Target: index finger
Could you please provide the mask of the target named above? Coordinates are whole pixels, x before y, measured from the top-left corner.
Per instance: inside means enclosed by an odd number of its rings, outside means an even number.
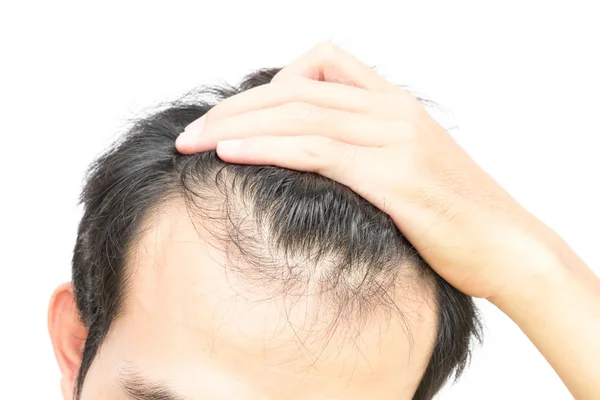
[[[395,93],[404,92],[403,89],[389,82],[368,66],[337,46],[327,41],[316,46],[311,50],[285,67],[274,76],[271,81],[283,83],[292,80],[308,79],[340,84],[382,93]],[[201,131],[205,123],[215,112],[227,110],[226,106],[216,107],[202,117],[194,121],[185,128],[185,132]],[[248,103],[237,101],[241,99],[225,100],[225,104],[229,105],[236,104],[243,109],[248,109]],[[261,104],[268,104],[269,100],[262,100]],[[256,108],[258,104],[250,104],[252,109]],[[243,95],[242,99],[252,97],[249,95]],[[258,91],[255,87],[253,94]]]
[[[375,91],[390,92],[398,92],[399,88],[386,80],[371,68],[339,47],[329,42],[322,42],[308,52],[285,67],[271,80],[274,82],[284,81],[299,77],[328,82],[333,82]]]

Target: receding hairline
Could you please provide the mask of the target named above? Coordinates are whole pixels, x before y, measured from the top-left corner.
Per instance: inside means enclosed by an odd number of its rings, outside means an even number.
[[[289,304],[301,301],[312,302],[332,314],[331,323],[326,329],[343,329],[358,333],[363,326],[374,323],[386,324],[395,319],[399,319],[404,324],[407,337],[411,340],[411,321],[415,316],[415,309],[424,302],[432,313],[437,313],[439,306],[436,299],[435,284],[428,274],[424,274],[409,259],[403,260],[396,275],[385,275],[381,278],[388,281],[381,283],[377,282],[371,283],[376,292],[370,293],[373,299],[367,299],[367,294],[357,294],[340,282],[341,288],[328,288],[332,291],[339,290],[333,297],[328,291],[314,292],[292,291],[303,288],[302,281],[293,281],[297,277],[289,275],[279,282],[273,281],[273,275],[269,276],[270,281],[268,286],[261,278],[265,274],[254,270],[252,265],[247,263],[244,258],[231,243],[219,243],[213,234],[215,224],[220,224],[214,219],[206,219],[188,210],[189,205],[181,196],[170,195],[150,209],[140,225],[140,230],[132,244],[126,264],[126,274],[131,282],[132,267],[137,253],[145,248],[148,240],[155,242],[161,224],[172,224],[174,217],[188,222],[193,225],[199,243],[219,252],[234,251],[225,256],[227,264],[216,266],[224,268],[228,277],[227,283],[236,286],[231,289],[252,302],[268,302]],[[288,267],[284,263],[270,265],[283,270]],[[131,291],[126,289],[123,294],[126,304]],[[314,265],[297,265],[297,267],[314,268]],[[324,261],[335,266],[335,259]],[[344,298],[339,297],[340,291],[348,296]],[[209,229],[205,229],[205,222],[211,225]],[[434,322],[432,328],[437,330],[437,322]]]
[[[78,394],[88,370],[113,321],[119,315],[123,295],[122,284],[126,244],[137,241],[130,228],[140,219],[140,210],[148,210],[147,204],[153,205],[165,187],[178,187],[180,169],[194,166],[176,152],[174,144],[177,135],[187,125],[207,112],[216,102],[240,92],[269,82],[277,69],[258,71],[248,76],[238,85],[201,88],[191,97],[163,105],[155,112],[140,117],[122,140],[114,146],[91,166],[81,199],[85,212],[80,224],[73,261],[73,274],[77,303],[83,321],[89,329],[77,383]],[[438,295],[440,336],[430,363],[415,398],[420,400],[430,398],[453,373],[460,375],[469,357],[469,344],[473,338],[479,338],[480,325],[471,299],[459,293],[438,277],[434,275],[435,285]],[[393,236],[389,220],[379,225],[388,237]],[[288,244],[305,240],[296,233],[288,238]],[[367,241],[364,247],[367,253],[379,254]],[[400,246],[409,253],[417,252],[408,244],[403,242]],[[422,259],[421,272],[433,273]],[[329,245],[327,238],[320,237],[313,240]],[[216,165],[208,157],[206,166],[212,168]],[[302,197],[303,193],[295,193],[289,198]],[[263,171],[267,181],[272,171]],[[382,232],[371,232],[383,240]],[[329,189],[338,190],[334,182]],[[369,212],[365,203],[365,212]]]

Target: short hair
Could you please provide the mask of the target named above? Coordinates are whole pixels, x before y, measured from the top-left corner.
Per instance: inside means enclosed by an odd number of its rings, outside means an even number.
[[[236,263],[235,269],[254,284],[276,291],[295,290],[308,279],[316,280],[340,313],[351,313],[361,316],[378,306],[400,312],[390,299],[389,292],[398,282],[408,265],[413,265],[423,285],[428,284],[433,288],[437,319],[437,333],[430,359],[413,400],[431,399],[451,377],[458,378],[467,364],[474,339],[481,339],[481,324],[472,298],[458,291],[436,274],[397,228],[390,217],[345,186],[315,173],[302,172],[271,166],[236,165],[223,162],[213,150],[193,155],[181,155],[175,148],[175,138],[190,123],[206,113],[220,101],[241,92],[270,82],[279,69],[263,69],[249,75],[237,86],[221,85],[196,89],[176,101],[166,104],[134,121],[129,130],[90,166],[80,200],[84,209],[78,232],[72,263],[72,274],[76,302],[82,322],[88,329],[76,386],[76,396],[80,395],[85,377],[116,316],[121,312],[128,285],[126,268],[128,256],[143,228],[143,222],[153,209],[176,197],[184,199],[187,208],[198,216],[195,223],[201,223],[204,217],[218,218],[223,228],[218,235],[229,255],[244,259],[243,265]],[[316,278],[307,265],[327,262],[328,268]],[[287,270],[284,281],[273,271]],[[242,210],[247,210],[252,218],[246,220]],[[270,257],[275,251],[279,257]]]

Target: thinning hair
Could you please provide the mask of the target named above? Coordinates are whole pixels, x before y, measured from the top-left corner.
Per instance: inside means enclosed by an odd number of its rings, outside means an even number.
[[[460,376],[468,362],[473,339],[480,339],[481,327],[473,301],[440,278],[420,256],[387,215],[343,185],[314,173],[300,172],[272,166],[237,165],[225,163],[212,151],[191,155],[182,155],[175,150],[175,139],[185,126],[203,115],[220,101],[241,92],[270,82],[279,69],[263,69],[249,75],[237,86],[222,85],[197,89],[135,121],[126,134],[91,165],[81,197],[84,213],[79,226],[72,264],[72,270],[76,301],[82,322],[88,329],[76,390],[79,397],[87,373],[115,318],[121,311],[127,291],[127,267],[128,256],[152,210],[173,198],[183,199],[196,224],[211,221],[212,232],[226,251],[228,258],[242,261],[229,263],[244,279],[271,294],[301,292],[308,282],[320,293],[325,295],[338,314],[355,316],[341,319],[349,324],[377,308],[400,312],[388,293],[409,275],[402,272],[413,271],[419,284],[432,287],[437,315],[437,335],[428,365],[414,396],[415,400],[431,399],[449,379]]]

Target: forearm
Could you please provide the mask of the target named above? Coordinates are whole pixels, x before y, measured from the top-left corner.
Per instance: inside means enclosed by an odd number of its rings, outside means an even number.
[[[515,322],[530,339],[551,365],[576,399],[600,399],[600,280],[567,245],[561,238],[553,237],[547,251],[535,256],[529,261],[538,264],[532,267],[538,272],[497,298],[489,299]]]

